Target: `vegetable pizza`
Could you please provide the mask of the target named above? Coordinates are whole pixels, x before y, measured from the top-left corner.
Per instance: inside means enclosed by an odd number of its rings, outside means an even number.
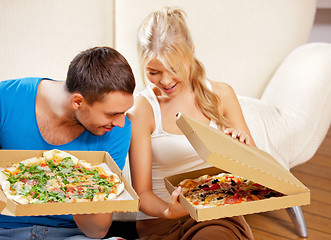
[[[3,191],[8,198],[20,204],[55,202],[76,202],[99,201],[114,199],[122,193],[124,189],[124,184],[116,174],[99,166],[94,166],[84,160],[80,160],[74,156],[66,152],[57,150],[45,151],[42,157],[36,157],[24,160],[9,167],[4,169],[0,173],[0,182]]]

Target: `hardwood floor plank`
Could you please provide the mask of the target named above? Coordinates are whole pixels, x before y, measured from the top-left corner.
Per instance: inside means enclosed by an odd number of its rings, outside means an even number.
[[[328,170],[330,170],[331,166],[331,162],[329,157],[324,156],[318,153],[316,154],[315,154],[313,158],[307,162],[302,165],[303,167],[305,167],[304,165],[308,163],[317,164],[317,165],[325,167]],[[302,166],[300,165],[294,168],[295,169],[300,166]]]
[[[291,223],[291,220],[286,210],[284,209],[278,209],[280,210],[276,210],[267,212],[259,213],[259,214],[271,219],[274,219],[287,222],[290,223]]]
[[[330,219],[325,218],[317,215],[308,213],[304,211],[303,212],[305,219],[307,227],[316,231],[320,231],[322,232],[330,235],[330,240],[331,238]]]
[[[317,215],[314,213],[307,212],[303,210],[304,217],[306,221],[307,226],[308,226],[313,229],[316,230],[331,234],[331,228],[329,227],[330,223],[330,219],[319,215]],[[279,209],[281,210],[277,210],[258,214],[264,216],[269,219],[267,223],[269,224],[269,221],[275,221],[273,220],[283,221],[292,224],[292,222],[286,210],[284,209]]]
[[[303,206],[302,207],[303,212],[309,212],[307,213],[318,215],[323,217],[330,220],[328,221],[331,221],[331,205],[316,201],[312,201],[312,204]]]
[[[282,221],[278,219],[270,218],[269,216],[260,214],[256,214],[252,215],[249,215],[245,216],[246,219],[248,223],[252,228],[272,234],[285,238],[293,239],[296,235],[293,224],[289,222],[285,221]]]
[[[265,239],[272,240],[288,240],[291,238],[280,236],[278,236],[274,234],[270,233],[257,229],[252,228],[252,232],[255,238],[255,240],[267,240]]]
[[[310,240],[330,240],[331,238],[330,234],[314,230],[315,229],[310,229],[308,226],[308,238],[303,238],[297,237],[293,239],[296,239],[301,240],[305,239]]]
[[[283,221],[270,216],[265,215],[261,214],[246,215],[245,217],[252,229],[255,239],[304,239],[299,237],[298,237],[295,231],[294,226],[292,222]],[[308,240],[327,239],[331,240],[330,220],[326,221],[321,218],[307,214],[305,214],[306,223],[308,227],[308,233],[309,235]],[[285,217],[285,213],[280,216]]]
[[[286,210],[284,209],[279,209],[281,210],[276,210],[262,213],[258,213],[266,217],[271,219],[275,219],[280,221],[284,221],[290,223],[291,223],[291,220]]]
[[[328,204],[330,204],[331,198],[331,192],[320,189],[314,187],[310,187],[311,195],[311,201],[314,200],[322,202]]]
[[[300,171],[296,170],[293,170],[292,172],[295,177],[300,180],[303,184],[309,188],[314,187],[318,189],[327,191],[331,191],[331,181],[328,179],[312,175],[311,175],[308,173],[304,173]]]
[[[331,143],[331,139],[330,137],[326,137],[321,145],[317,151],[318,151],[318,153],[324,156],[329,157],[331,158],[331,153],[330,149]]]
[[[304,173],[314,175],[312,176],[322,177],[330,180],[331,183],[331,177],[330,170],[324,166],[322,165],[315,164],[311,162],[307,162],[303,164],[296,167],[291,170],[291,172],[296,171],[298,171]],[[330,163],[331,165],[331,161],[329,161]]]

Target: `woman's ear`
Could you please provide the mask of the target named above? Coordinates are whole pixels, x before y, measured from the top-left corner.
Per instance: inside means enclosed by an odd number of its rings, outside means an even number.
[[[71,97],[71,103],[74,109],[77,109],[75,110],[79,109],[84,101],[84,97],[79,93],[73,93]]]

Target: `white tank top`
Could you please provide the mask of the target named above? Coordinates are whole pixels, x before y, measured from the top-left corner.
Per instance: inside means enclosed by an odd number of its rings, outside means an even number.
[[[151,134],[152,154],[152,178],[153,192],[160,198],[168,202],[170,199],[170,194],[166,189],[164,183],[164,178],[172,175],[204,168],[211,166],[199,157],[199,156],[188,140],[184,135],[176,135],[165,132],[162,127],[161,114],[160,106],[156,96],[150,86],[145,89],[145,90],[139,93],[147,99],[152,107],[155,121],[155,131]],[[153,218],[140,212],[137,217],[138,220],[149,218]],[[210,126],[217,128],[216,122],[211,121]]]

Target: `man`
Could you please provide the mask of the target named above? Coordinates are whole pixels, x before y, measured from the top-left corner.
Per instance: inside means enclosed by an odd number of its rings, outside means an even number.
[[[64,150],[108,151],[121,170],[124,166],[131,137],[131,128],[130,121],[126,118],[125,113],[133,104],[133,93],[135,86],[135,81],[131,68],[123,56],[114,49],[106,47],[97,47],[81,52],[70,62],[66,82],[42,78],[28,78],[4,81],[0,82],[0,149],[43,150],[55,149]],[[89,238],[101,238],[105,236],[112,222],[112,214],[84,214],[82,215],[37,216],[29,217],[13,217],[0,215],[0,239],[7,237],[11,239],[40,239],[56,238],[63,239],[79,235],[84,238],[82,232]]]

